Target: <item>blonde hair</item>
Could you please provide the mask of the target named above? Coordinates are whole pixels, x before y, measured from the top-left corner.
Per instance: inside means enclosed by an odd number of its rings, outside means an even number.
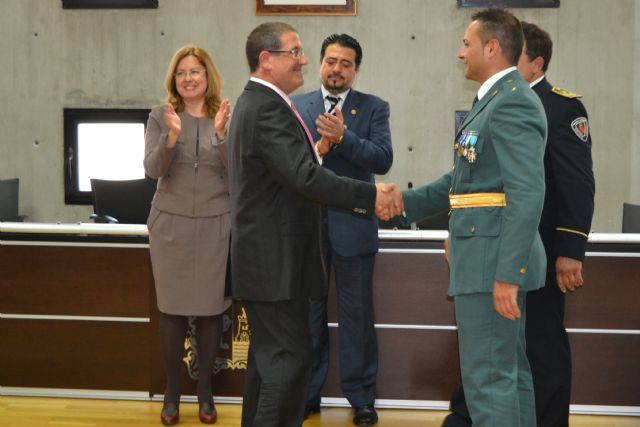
[[[183,98],[178,92],[176,87],[175,74],[177,66],[182,59],[190,55],[195,57],[206,70],[207,85],[207,89],[205,93],[205,113],[207,117],[213,118],[217,112],[221,103],[222,79],[216,67],[208,53],[203,49],[195,45],[187,45],[180,48],[174,55],[170,62],[165,79],[165,88],[167,92],[167,102],[171,104],[177,112],[183,111],[185,106]]]

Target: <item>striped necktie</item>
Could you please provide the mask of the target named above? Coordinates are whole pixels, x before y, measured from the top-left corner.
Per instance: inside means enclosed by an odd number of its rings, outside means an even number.
[[[329,95],[327,95],[325,99],[329,102],[329,107],[327,111],[328,113],[332,113],[340,101],[341,99],[340,97]]]

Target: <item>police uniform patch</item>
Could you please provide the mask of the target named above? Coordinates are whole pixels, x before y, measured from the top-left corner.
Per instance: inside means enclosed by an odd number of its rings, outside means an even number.
[[[586,117],[578,117],[571,122],[571,127],[575,134],[584,142],[586,142],[589,136],[589,128],[588,121]]]

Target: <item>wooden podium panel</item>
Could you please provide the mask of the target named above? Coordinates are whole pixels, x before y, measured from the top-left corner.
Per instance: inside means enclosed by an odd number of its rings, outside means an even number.
[[[573,365],[572,388],[572,404],[592,405],[630,406],[640,407],[640,335],[605,334],[569,333]]]
[[[42,242],[35,235],[6,234],[1,222],[0,232],[0,387],[21,387],[126,391],[141,391],[160,395],[164,389],[164,373],[158,335],[158,318],[149,253],[137,234],[133,245],[120,236],[90,237],[86,243],[81,232],[68,242],[62,237],[47,235]],[[448,269],[443,259],[442,242],[417,233],[399,240],[382,238],[374,275],[374,300],[379,350],[378,398],[391,402],[432,401],[446,402],[460,378],[453,302],[447,297]],[[574,366],[572,404],[605,405],[640,408],[640,382],[637,374],[640,357],[640,317],[637,273],[640,269],[640,241],[629,244],[603,243],[591,245],[584,266],[585,287],[567,296],[566,321],[572,346]],[[235,304],[225,314],[222,346],[217,358],[214,391],[216,396],[242,396],[249,333],[241,305]],[[340,397],[335,286],[331,285],[328,299],[331,343],[331,365],[323,396]],[[185,363],[183,395],[195,395],[195,384]],[[194,359],[187,347],[186,361]]]
[[[143,391],[149,389],[149,325],[145,323],[137,323],[21,320],[4,319],[0,321],[0,335],[2,342],[0,349],[0,385],[10,387],[34,387],[109,390]]]
[[[148,248],[108,247],[38,246],[0,245],[0,313],[51,315],[100,316],[125,317],[149,317],[149,292],[153,285],[151,266]]]
[[[455,386],[460,383],[459,363],[456,331],[445,331],[378,329],[377,334],[379,349],[379,366],[377,380],[377,398],[395,400],[435,400],[448,401]],[[337,328],[330,328],[331,345],[329,374],[322,395],[326,397],[343,397],[339,382],[339,374]]]

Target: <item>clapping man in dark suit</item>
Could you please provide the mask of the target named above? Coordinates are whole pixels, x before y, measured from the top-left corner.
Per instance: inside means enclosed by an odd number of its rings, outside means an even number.
[[[391,166],[393,157],[389,121],[389,104],[378,97],[352,89],[362,60],[362,49],[357,40],[346,34],[332,34],[323,41],[320,53],[320,76],[322,84],[319,90],[292,98],[316,143],[316,149],[323,161],[323,166],[339,175],[374,183],[374,174],[386,174]],[[327,257],[334,270],[338,303],[340,382],[343,393],[355,411],[353,422],[357,425],[374,425],[378,419],[374,406],[378,359],[373,307],[373,275],[375,255],[378,249],[378,218],[359,215],[339,209],[330,208],[327,214],[329,243]],[[321,391],[326,379],[329,366],[329,337],[327,321],[327,299],[311,302],[310,326],[314,347],[314,360],[305,416],[320,410]]]
[[[392,203],[393,187],[382,184],[372,184],[338,176],[319,165],[313,147],[313,139],[287,95],[303,84],[302,67],[308,63],[299,36],[292,26],[282,23],[265,23],[254,29],[247,38],[246,51],[251,77],[236,104],[229,131],[229,184],[231,199],[231,225],[232,235],[231,254],[233,295],[243,303],[247,313],[251,335],[243,404],[242,427],[296,427],[301,426],[311,369],[312,345],[309,329],[309,299],[325,298],[328,284],[324,259],[322,216],[322,205],[326,204],[364,215],[378,214],[386,216],[400,209]]]

